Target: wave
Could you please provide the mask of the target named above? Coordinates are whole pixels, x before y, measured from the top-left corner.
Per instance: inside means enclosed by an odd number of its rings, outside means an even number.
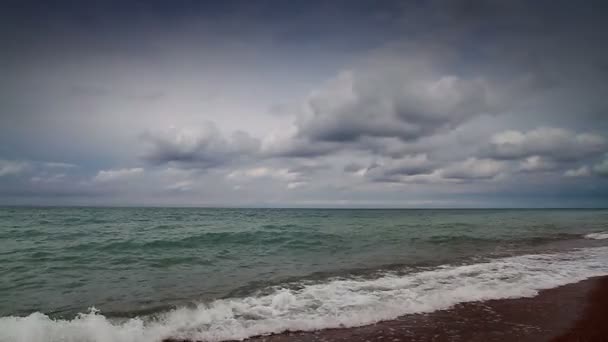
[[[592,239],[599,240],[608,239],[608,232],[599,232],[597,233],[591,233],[584,236],[584,237],[588,239]]]
[[[479,244],[488,243],[495,243],[499,242],[528,244],[533,245],[538,245],[544,243],[556,241],[580,238],[580,234],[566,233],[555,233],[555,234],[540,236],[527,236],[521,237],[507,236],[485,237],[466,235],[436,235],[421,239],[416,239],[417,241],[426,242],[433,244],[473,243]]]
[[[312,246],[327,243],[338,243],[343,241],[342,237],[334,234],[322,232],[290,231],[272,232],[274,231],[239,231],[235,232],[208,232],[172,239],[161,239],[146,241],[131,240],[119,241],[110,240],[106,241],[84,243],[67,247],[68,250],[77,251],[94,249],[109,252],[128,250],[183,248],[196,248],[206,246],[216,246],[220,244],[233,245],[250,245],[254,244],[275,245],[292,248]]]
[[[253,336],[290,331],[359,326],[396,318],[401,315],[446,309],[458,303],[507,298],[533,297],[541,290],[579,281],[590,277],[608,274],[608,246],[573,250],[562,253],[525,255],[496,259],[486,262],[460,266],[448,265],[406,274],[387,272],[373,279],[355,277],[330,279],[319,283],[306,282],[296,286],[285,284],[265,289],[248,297],[221,299],[191,307],[183,307],[159,314],[119,320],[106,317],[94,309],[71,320],[53,319],[41,313],[35,313],[25,317],[0,317],[0,342],[54,342],[161,341],[165,338],[189,339],[209,341],[240,340]]]

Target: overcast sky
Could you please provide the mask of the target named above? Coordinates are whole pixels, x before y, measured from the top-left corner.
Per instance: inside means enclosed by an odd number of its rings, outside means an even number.
[[[2,2],[0,13],[0,205],[119,205],[328,207],[608,207],[608,11],[601,1],[177,1],[77,2]]]

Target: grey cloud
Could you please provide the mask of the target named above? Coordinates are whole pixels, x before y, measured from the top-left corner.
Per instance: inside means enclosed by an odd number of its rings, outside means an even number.
[[[523,132],[514,130],[504,131],[493,136],[489,148],[484,154],[489,157],[508,160],[524,158],[532,156],[540,156],[549,158],[560,161],[580,160],[592,156],[597,155],[605,151],[607,146],[605,138],[596,134],[584,133],[578,134],[564,129],[556,128],[538,128],[527,132]]]
[[[445,178],[452,179],[470,180],[477,179],[491,179],[506,171],[506,165],[502,162],[489,159],[484,159],[470,158],[464,161],[455,163],[446,167],[447,168],[441,170],[441,176]]]
[[[442,178],[438,172],[428,173],[430,174],[398,175],[400,174],[391,175],[379,175],[369,180],[378,183],[383,183],[406,184],[423,184],[446,183],[451,182],[451,180]]]
[[[411,146],[424,139],[448,132],[480,117],[508,113],[525,105],[527,100],[552,87],[552,83],[542,82],[542,76],[525,69],[502,74],[494,71],[487,60],[479,62],[484,66],[471,71],[463,72],[464,67],[459,59],[451,56],[465,54],[457,48],[440,48],[431,45],[414,44],[383,49],[372,54],[364,61],[350,69],[342,72],[312,93],[304,102],[296,120],[297,133],[296,139],[304,143],[292,146],[289,154],[313,157],[346,149],[367,150],[395,157],[411,152]]]
[[[289,169],[291,173],[293,172],[305,175],[311,175],[317,172],[330,169],[330,165],[323,162],[312,161],[312,162],[308,161],[310,162],[290,163]]]
[[[604,177],[608,177],[608,157],[606,157],[602,162],[598,164],[593,167],[593,171],[598,175]]]
[[[293,189],[300,188],[318,179],[320,174],[325,174],[332,171],[330,165],[323,162],[307,160],[292,160],[286,163],[285,160],[275,159],[265,159],[260,165],[241,168],[238,168],[228,173],[225,178],[230,181],[238,185],[245,184],[249,186],[256,182],[261,183],[257,186],[265,184],[272,185],[271,183],[284,185],[289,189]]]
[[[97,174],[93,179],[94,182],[104,183],[117,181],[124,180],[140,175],[144,172],[144,168],[130,168],[126,169],[120,169],[100,170]]]
[[[78,165],[62,162],[50,162],[27,160],[4,160],[0,159],[0,177],[5,176],[19,176],[35,174],[36,175],[47,175],[55,172],[58,170],[64,170],[76,168]]]
[[[79,160],[79,167],[32,161],[0,161],[0,193],[10,196],[29,195],[104,197],[105,203],[166,203],[201,204],[320,203],[410,203],[411,199],[440,200],[451,194],[450,203],[463,203],[475,193],[494,192],[494,200],[513,203],[504,193],[532,198],[542,192],[570,204],[571,194],[601,196],[606,204],[608,162],[601,155],[608,150],[607,136],[584,132],[607,132],[608,54],[605,16],[595,1],[584,5],[563,1],[513,1],[393,2],[389,21],[369,14],[376,5],[370,1],[356,18],[366,20],[366,26],[349,15],[349,1],[322,12],[317,6],[296,6],[306,14],[293,25],[291,5],[268,17],[275,5],[249,7],[231,20],[213,11],[210,19],[184,7],[163,25],[164,11],[131,22],[135,12],[120,7],[89,28],[62,18],[55,29],[48,26],[49,13],[40,11],[39,18],[25,22],[7,12],[2,35],[7,37],[8,54],[1,58],[10,67],[0,86],[0,99],[4,106],[0,136],[0,158],[33,159],[41,158]],[[145,166],[137,156],[137,134],[143,132]],[[200,126],[202,120],[213,120],[222,131],[212,124]],[[170,124],[185,127],[158,132]],[[240,129],[249,133],[223,134]],[[345,20],[334,22],[336,12]],[[325,25],[316,25],[322,15]]]
[[[252,167],[254,168],[243,169],[237,170],[230,173],[226,176],[226,178],[239,181],[247,181],[253,179],[264,178],[277,179],[281,180],[290,181],[296,180],[299,176],[299,173],[293,172],[286,168],[258,167]]]
[[[5,176],[13,175],[17,175],[27,170],[29,166],[29,163],[21,161],[0,160],[0,177]]]
[[[590,175],[591,173],[588,167],[586,166],[581,166],[581,167],[574,169],[567,170],[564,172],[564,176],[569,177],[585,177]]]
[[[117,87],[111,87],[88,84],[76,85],[69,88],[69,95],[76,97],[104,97],[116,101],[116,99],[130,101],[142,101],[146,102],[160,100],[167,94],[158,90],[142,90],[141,87],[134,89],[129,88],[121,89],[117,89]]]
[[[191,167],[205,169],[221,166],[258,153],[260,146],[259,140],[243,132],[237,131],[229,137],[224,137],[214,124],[209,123],[201,129],[191,130],[181,129],[174,129],[163,132],[148,132],[142,135],[142,139],[148,144],[148,150],[143,154],[144,159],[155,164],[174,164],[185,167]]]
[[[80,171],[77,165],[61,162],[50,162],[31,160],[0,160],[0,202],[11,204],[18,204],[20,200],[24,200],[35,198],[48,198],[59,197],[64,198],[72,196],[95,196],[94,192],[84,186],[83,179],[78,173]],[[19,201],[6,201],[6,199],[13,197]]]
[[[516,1],[506,3],[457,1],[448,3],[433,2],[420,13],[412,7],[404,14],[410,36],[398,43],[382,47],[349,67],[315,91],[305,100],[297,122],[298,138],[306,143],[292,147],[289,154],[310,157],[332,153],[338,150],[360,149],[395,157],[413,152],[406,146],[451,130],[485,115],[512,115],[521,126],[566,122],[566,126],[586,128],[588,122],[597,121],[607,107],[605,97],[606,58],[608,51],[602,43],[606,30],[598,30],[604,19],[589,7],[573,9],[565,2],[548,5],[552,10],[546,11],[545,6]],[[396,148],[396,143],[384,144],[382,139],[397,139],[406,147]],[[331,148],[318,148],[319,144],[330,144]],[[534,154],[524,154],[514,159],[530,157]],[[427,9],[432,7],[433,15],[428,15]],[[506,29],[496,30],[496,25]],[[495,157],[489,154],[481,157]]]
[[[311,95],[306,104],[307,115],[298,122],[299,136],[315,141],[345,143],[358,141],[364,137],[396,137],[404,141],[414,141],[422,137],[434,134],[441,129],[456,126],[469,119],[496,110],[488,84],[482,79],[462,77],[438,72],[418,61],[400,60],[391,65],[372,66],[368,70],[344,72],[321,89]]]
[[[353,173],[363,170],[367,168],[365,165],[359,163],[353,162],[354,163],[349,163],[343,167],[343,170],[344,172]]]
[[[550,159],[535,155],[536,156],[531,156],[524,159],[520,161],[519,170],[525,172],[538,172],[554,170],[558,166],[555,162]]]
[[[44,164],[45,166],[50,168],[67,169],[73,168],[77,167],[77,165],[69,163],[59,162],[45,162]]]
[[[373,181],[399,181],[402,176],[409,176],[429,174],[433,172],[435,166],[424,153],[419,155],[409,156],[398,159],[388,159],[381,162],[377,162],[368,167],[366,171],[366,176]]]
[[[281,142],[264,152],[264,155],[268,157],[304,158],[312,158],[327,155],[338,151],[340,147],[338,144],[331,142],[319,142],[313,141],[307,138],[292,137]]]
[[[255,185],[254,182],[258,182],[258,186],[266,184],[270,186],[276,185],[278,183],[283,184],[284,188],[290,190],[302,187],[308,184],[308,178],[305,174],[285,168],[281,168],[263,167],[256,167],[236,170],[226,175],[226,179],[235,183],[236,185],[236,189],[240,189],[242,184],[247,184],[248,186]]]

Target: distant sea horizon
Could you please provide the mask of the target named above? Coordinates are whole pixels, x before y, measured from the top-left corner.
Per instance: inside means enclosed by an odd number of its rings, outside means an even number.
[[[560,206],[538,207],[530,206],[526,207],[492,206],[484,207],[480,206],[476,207],[412,207],[372,206],[368,207],[364,206],[329,206],[325,207],[321,206],[244,206],[212,205],[208,206],[200,205],[87,205],[64,205],[60,204],[56,205],[48,204],[41,205],[35,204],[20,204],[16,205],[6,204],[0,204],[0,208],[98,208],[102,209],[107,208],[131,208],[135,209],[139,208],[143,209],[148,208],[199,209],[303,209],[322,210],[326,209],[349,210],[441,210],[554,210],[599,210],[608,209],[608,207],[600,206]]]

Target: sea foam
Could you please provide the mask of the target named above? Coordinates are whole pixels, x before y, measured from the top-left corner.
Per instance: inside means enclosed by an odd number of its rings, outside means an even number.
[[[276,333],[288,330],[313,330],[327,328],[358,326],[395,318],[404,314],[429,312],[448,308],[458,303],[493,299],[527,297],[535,296],[539,290],[552,288],[596,276],[608,274],[608,247],[595,247],[554,254],[540,254],[509,257],[471,265],[446,265],[431,269],[404,274],[386,273],[376,279],[352,278],[333,279],[320,283],[287,287],[274,287],[258,294],[242,298],[222,299],[192,307],[176,309],[154,317],[142,317],[119,321],[109,319],[94,309],[71,320],[54,320],[41,313],[35,313],[25,317],[0,317],[0,341],[5,342],[120,342],[159,341],[169,337],[209,341],[238,340],[256,335]]]
[[[608,232],[599,232],[597,233],[591,233],[584,236],[584,237],[588,239],[592,239],[599,240],[608,239]]]

